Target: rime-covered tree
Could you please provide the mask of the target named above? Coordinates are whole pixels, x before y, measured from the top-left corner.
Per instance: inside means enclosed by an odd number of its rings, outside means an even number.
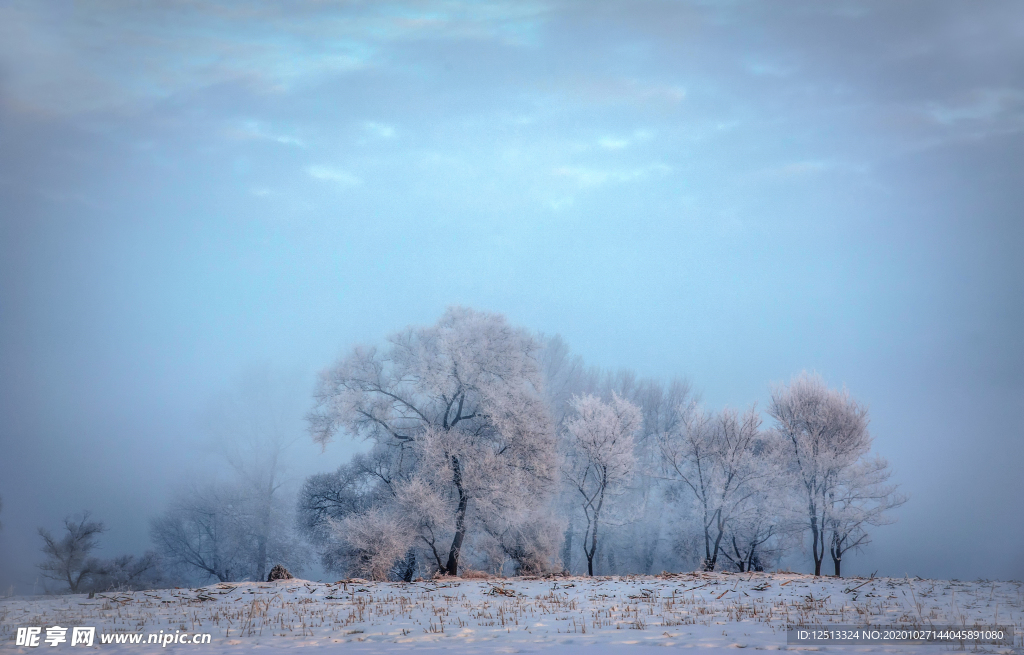
[[[726,536],[733,525],[751,511],[770,474],[758,461],[756,450],[760,442],[760,419],[754,407],[742,414],[728,408],[715,415],[695,406],[680,408],[681,417],[674,427],[661,435],[660,444],[663,465],[667,478],[674,483],[682,498],[688,498],[696,503],[704,545],[703,567],[709,571],[714,570]]]
[[[843,554],[851,550],[857,550],[871,542],[867,527],[889,524],[896,520],[885,513],[903,504],[907,498],[897,492],[897,485],[887,484],[892,474],[886,460],[878,455],[872,458],[866,458],[844,471],[829,499],[832,505],[829,520],[829,550],[834,566],[834,575],[840,577]]]
[[[90,556],[91,552],[98,546],[98,537],[106,530],[103,523],[90,520],[90,512],[85,512],[79,516],[64,518],[64,535],[56,538],[47,529],[39,528],[38,532],[43,541],[42,550],[46,558],[39,566],[43,576],[66,586],[66,592],[77,593],[86,587],[94,574],[99,572],[99,560]]]
[[[412,530],[407,524],[409,517],[392,504],[391,506],[375,507],[363,512],[349,515],[334,524],[337,538],[344,540],[351,563],[351,569],[356,573],[374,580],[387,580],[396,563],[410,551]]]
[[[805,372],[793,378],[788,386],[779,385],[773,388],[768,413],[776,422],[776,430],[785,442],[789,469],[800,496],[807,528],[810,532],[815,575],[821,575],[821,566],[827,548],[835,548],[837,573],[843,552],[864,542],[863,527],[879,520],[882,513],[876,512],[870,522],[862,513],[870,507],[895,506],[888,502],[861,498],[861,493],[870,488],[883,489],[886,478],[884,460],[874,460],[883,467],[869,474],[870,464],[863,463],[870,449],[872,440],[868,431],[867,409],[852,399],[847,391],[830,389],[820,376]]]
[[[418,563],[415,550],[418,529],[444,521],[437,500],[419,492],[420,481],[409,480],[411,471],[403,468],[413,459],[405,448],[375,445],[369,453],[360,454],[334,472],[309,476],[299,494],[299,523],[301,531],[319,552],[323,566],[328,570],[340,573],[355,573],[377,579],[396,577],[410,581],[416,572]],[[404,550],[396,555],[396,544],[403,544]]]
[[[572,353],[560,336],[543,339],[542,363],[545,376],[545,396],[550,406],[558,434],[565,435],[565,422],[575,415],[571,402],[574,397],[593,395],[608,403],[613,394],[640,407],[643,425],[635,437],[635,465],[631,477],[619,486],[614,504],[602,512],[602,544],[599,548],[606,566],[615,566],[608,572],[650,572],[681,565],[675,553],[663,547],[670,543],[674,528],[664,524],[663,517],[667,486],[658,474],[660,458],[657,436],[669,429],[678,418],[676,408],[691,401],[691,384],[678,377],[665,384],[658,380],[640,377],[630,370],[607,371],[586,366],[582,358]],[[582,570],[586,558],[580,545],[586,536],[586,518],[578,502],[579,492],[564,476],[553,512],[567,523],[561,549],[561,560],[565,569],[572,571]],[[560,452],[568,453],[568,440],[561,438]]]
[[[298,522],[300,531],[319,553],[322,565],[329,571],[344,573],[351,568],[350,555],[343,542],[336,537],[336,525],[348,517],[365,512],[378,505],[385,504],[392,495],[388,488],[364,466],[365,456],[357,456],[354,461],[343,465],[333,472],[316,474],[307,478],[299,493],[298,510]]]
[[[428,542],[438,571],[456,576],[464,543],[474,518],[522,510],[523,504],[543,503],[557,466],[550,416],[542,395],[542,376],[538,361],[540,343],[526,331],[509,325],[504,316],[453,307],[434,326],[410,328],[389,337],[386,348],[359,347],[321,375],[314,411],[308,416],[315,441],[326,445],[339,431],[375,442],[375,448],[410,464],[394,468],[396,477],[387,482],[397,503],[420,507],[429,523],[440,518],[438,525],[414,525],[413,533],[420,543]]]
[[[588,575],[594,575],[594,560],[598,546],[602,511],[610,497],[633,473],[635,462],[635,437],[642,424],[641,410],[635,405],[613,393],[611,401],[606,403],[596,396],[588,395],[574,398],[571,402],[574,414],[565,422],[568,452],[562,472],[576,491],[586,520],[583,548],[587,561]]]
[[[735,514],[724,537],[720,554],[740,572],[765,570],[775,565],[788,550],[797,545],[804,523],[795,520],[790,509],[799,499],[795,496],[786,471],[785,444],[775,431],[761,431],[754,443],[750,465],[759,472],[750,488],[751,493]]]
[[[201,419],[205,446],[218,456],[215,467],[191,472],[190,486],[175,496],[170,507],[153,521],[150,535],[167,564],[187,578],[229,580],[265,580],[272,564],[281,564],[293,571],[301,570],[306,561],[308,548],[300,540],[296,530],[294,496],[288,484],[287,472],[290,448],[303,435],[303,397],[292,390],[298,382],[266,366],[247,367],[230,387],[210,400]]]

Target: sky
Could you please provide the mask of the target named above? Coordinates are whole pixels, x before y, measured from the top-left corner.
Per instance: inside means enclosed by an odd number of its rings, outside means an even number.
[[[813,370],[869,407],[875,450],[889,459],[908,501],[865,551],[846,560],[848,573],[971,579],[1024,579],[1024,5],[1018,2],[528,2],[39,2],[2,0],[0,9],[0,592],[38,593],[39,527],[55,530],[64,516],[88,509],[107,525],[100,555],[149,549],[148,522],[191,474],[219,461],[204,443],[202,418],[211,401],[255,369],[282,371],[294,411],[294,478],[335,468],[361,445],[339,440],[321,452],[302,431],[316,373],[357,343],[376,343],[404,326],[433,324],[450,304],[503,313],[515,324],[562,338],[590,364],[658,378],[688,377],[711,407],[765,405],[772,385]]]

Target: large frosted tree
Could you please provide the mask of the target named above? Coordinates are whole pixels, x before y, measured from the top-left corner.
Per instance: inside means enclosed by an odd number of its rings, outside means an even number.
[[[502,315],[457,307],[449,309],[433,327],[411,327],[389,337],[385,348],[359,347],[321,374],[316,394],[316,406],[309,416],[311,433],[324,446],[339,432],[375,442],[375,451],[386,452],[403,464],[388,467],[395,474],[385,482],[393,495],[393,507],[387,512],[378,507],[363,511],[362,523],[374,529],[361,532],[364,546],[376,540],[364,536],[374,531],[390,533],[388,539],[376,539],[394,556],[399,540],[395,535],[405,529],[412,530],[414,541],[428,545],[440,573],[457,575],[462,550],[474,516],[493,525],[495,516],[528,514],[531,505],[543,503],[557,467],[553,431],[547,407],[541,395],[542,375],[538,362],[540,343],[527,331],[511,326]]]

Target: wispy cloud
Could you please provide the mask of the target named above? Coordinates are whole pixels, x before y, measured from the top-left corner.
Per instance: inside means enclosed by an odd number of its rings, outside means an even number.
[[[46,6],[32,2],[0,3],[0,68],[5,69],[4,89],[10,100],[23,106],[62,114],[136,106],[226,83],[239,83],[267,93],[287,92],[322,77],[362,70],[373,65],[394,65],[385,54],[398,44],[423,38],[489,40],[521,45],[532,42],[549,8],[536,2],[478,2],[435,0],[419,3],[340,4],[301,0],[282,5],[257,1],[240,5],[220,3],[112,3],[86,0],[69,7]]]
[[[652,131],[642,130],[636,130],[629,136],[603,136],[598,141],[598,145],[602,148],[609,150],[619,150],[627,148],[638,143],[650,140],[654,136]]]
[[[624,149],[630,145],[631,141],[628,139],[613,137],[603,137],[598,141],[598,145],[603,148],[613,150]]]
[[[767,178],[784,179],[794,179],[827,173],[834,171],[840,171],[846,174],[855,174],[862,175],[870,172],[870,167],[865,164],[832,160],[800,160],[781,163],[761,170],[757,175]]]
[[[1000,88],[996,89],[978,89],[961,102],[951,103],[932,103],[928,105],[927,114],[937,123],[948,126],[971,122],[993,122],[1008,118],[1019,119],[1024,117],[1024,91],[1013,88]]]
[[[362,125],[363,130],[367,133],[373,136],[384,139],[391,139],[396,137],[396,130],[394,126],[385,123],[373,121],[365,121]]]
[[[573,79],[562,87],[563,92],[587,103],[610,104],[619,104],[676,106],[687,97],[687,89],[680,84],[658,80],[650,80],[639,77],[605,76],[595,76],[582,79]]]
[[[272,141],[284,145],[306,148],[307,144],[302,140],[296,137],[285,134],[275,133],[263,124],[257,121],[245,121],[236,132],[240,137]]]
[[[756,59],[748,60],[745,65],[746,70],[753,75],[761,77],[772,77],[781,78],[789,76],[796,72],[796,68],[765,59]]]
[[[613,170],[584,167],[557,167],[553,172],[556,176],[570,179],[581,187],[596,187],[614,183],[624,183],[639,180],[650,177],[663,177],[671,172],[671,167],[659,163],[643,167],[625,170]]]
[[[307,173],[312,177],[316,179],[332,182],[345,186],[354,186],[362,184],[362,179],[346,171],[324,166],[314,165],[307,168]]]

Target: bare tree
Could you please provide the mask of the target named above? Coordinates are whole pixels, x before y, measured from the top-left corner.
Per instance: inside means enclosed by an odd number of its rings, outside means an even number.
[[[762,571],[774,566],[795,543],[801,533],[802,524],[793,522],[785,506],[792,498],[788,488],[778,484],[767,484],[759,491],[744,510],[731,521],[721,549],[721,555],[740,571]],[[776,478],[768,482],[782,481]]]
[[[594,576],[594,560],[598,545],[601,516],[607,499],[632,474],[635,461],[635,436],[642,424],[640,408],[613,393],[611,403],[605,403],[595,396],[589,395],[574,398],[571,403],[575,413],[566,423],[569,453],[562,472],[580,495],[586,523],[583,548],[587,561],[588,574]]]
[[[777,538],[778,524],[769,516],[754,515],[735,521],[726,538],[726,542],[721,549],[722,556],[736,567],[739,572],[765,570],[766,562],[774,550],[765,547],[773,538]]]
[[[44,577],[66,585],[69,593],[77,593],[87,585],[90,579],[99,569],[99,561],[89,555],[98,545],[97,537],[105,531],[104,525],[97,521],[90,521],[90,512],[85,512],[78,517],[68,517],[64,519],[65,534],[59,540],[43,527],[37,530],[44,542],[42,550],[46,557],[45,561],[39,565]]]
[[[881,520],[881,511],[865,514],[868,504],[875,508],[895,506],[886,501],[864,497],[874,495],[888,476],[882,476],[885,466],[870,473],[860,464],[870,449],[872,440],[867,429],[867,409],[851,399],[847,390],[831,390],[820,376],[805,372],[793,378],[788,386],[773,387],[768,412],[776,421],[776,429],[786,443],[790,470],[804,506],[805,524],[811,533],[814,574],[820,575],[826,548],[835,549],[837,574],[843,552],[865,542],[862,527]]]
[[[419,497],[443,504],[447,519],[442,529],[451,536],[448,547],[441,546],[437,534],[420,533],[423,540],[434,540],[431,546],[439,572],[456,576],[463,545],[470,527],[470,504],[478,514],[499,513],[518,506],[523,498],[542,503],[556,467],[554,441],[549,414],[541,395],[542,377],[537,361],[540,345],[527,331],[509,326],[503,316],[452,307],[434,327],[409,328],[389,338],[387,349],[359,348],[321,375],[315,410],[308,416],[314,440],[325,445],[340,431],[369,440],[414,463],[390,484],[402,486],[417,478]]]
[[[157,549],[169,564],[188,574],[199,574],[201,579],[215,578],[221,582],[243,580],[248,572],[245,565],[245,535],[239,524],[235,506],[241,499],[231,490],[212,485],[200,488],[194,488],[178,496],[166,512],[151,522],[151,535]]]
[[[119,591],[153,589],[165,584],[161,567],[161,557],[154,551],[148,551],[139,557],[130,554],[118,556],[109,560],[100,560],[97,564],[88,586],[91,591],[108,591],[115,590]]]
[[[246,575],[264,581],[275,556],[280,560],[280,552],[285,544],[296,541],[290,533],[293,526],[292,499],[289,495],[287,472],[289,450],[302,435],[300,397],[292,392],[294,382],[266,366],[254,366],[246,370],[231,389],[220,394],[211,401],[204,418],[204,426],[215,448],[233,468],[235,493],[235,520],[248,544],[246,550],[250,559]],[[293,552],[285,554],[292,567],[296,566],[301,559]]]

